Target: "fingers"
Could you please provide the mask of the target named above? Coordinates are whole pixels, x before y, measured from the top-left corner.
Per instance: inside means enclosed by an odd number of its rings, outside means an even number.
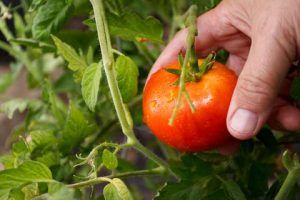
[[[226,63],[226,66],[232,70],[238,75],[240,74],[245,63],[245,59],[239,56],[232,54],[231,54],[228,59]]]
[[[280,87],[288,70],[288,67],[291,63],[290,58],[285,53],[285,49],[272,37],[268,34],[259,33],[257,37],[253,39],[248,58],[239,77],[237,85],[233,95],[227,118],[227,125],[228,129],[233,136],[239,139],[248,139],[255,135],[266,121],[271,111]]]
[[[218,20],[215,15],[213,10],[210,11],[202,15],[197,19],[198,35],[202,37],[196,37],[196,45],[195,45],[197,49],[201,49],[203,50],[207,48],[211,49],[216,49],[217,45],[217,44],[213,36],[214,32],[216,29],[215,22],[216,24]],[[187,29],[182,29],[184,30],[179,31],[172,40],[166,47],[161,54],[153,66],[150,72],[149,76],[154,73],[159,69],[164,66],[173,62],[178,59],[178,55],[181,51],[185,50],[186,39],[187,35]]]
[[[178,57],[178,55],[184,47],[186,38],[187,36],[187,29],[182,29],[184,30],[179,31],[172,40],[165,48],[156,61],[153,66],[149,74],[149,76],[154,73],[162,67],[175,61]]]
[[[286,105],[278,109],[275,116],[275,119],[282,129],[292,131],[296,131],[300,130],[300,110],[290,105]]]
[[[270,118],[268,121],[268,123],[271,127],[276,129],[279,130],[284,130],[295,131],[300,130],[300,110],[286,101],[280,98],[278,99],[277,99]]]

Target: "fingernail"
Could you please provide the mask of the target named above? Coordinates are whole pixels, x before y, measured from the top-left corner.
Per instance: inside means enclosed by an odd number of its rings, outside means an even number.
[[[230,124],[231,128],[241,134],[253,134],[256,128],[258,120],[258,118],[257,114],[245,109],[238,109],[234,114],[232,118],[231,119]]]

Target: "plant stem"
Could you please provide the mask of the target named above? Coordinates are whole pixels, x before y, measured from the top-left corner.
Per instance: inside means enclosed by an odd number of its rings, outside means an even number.
[[[184,59],[183,64],[181,67],[181,71],[179,83],[179,90],[175,107],[173,110],[171,117],[169,121],[169,125],[173,125],[174,121],[180,105],[182,93],[184,92],[185,88],[185,78],[186,68],[192,53],[193,50],[194,52],[194,45],[195,36],[197,31],[196,24],[196,16],[197,8],[196,6],[192,6],[189,11],[188,24],[188,33],[186,43],[187,41],[187,49],[186,54]]]
[[[123,104],[120,92],[114,71],[113,67],[114,65],[114,59],[112,53],[112,49],[109,48],[110,39],[109,37],[108,30],[105,28],[107,27],[106,22],[102,0],[91,0],[94,12],[99,41],[101,50],[104,67],[108,83],[112,97],[113,101],[117,114],[119,120],[124,134],[131,138],[132,136],[133,138],[133,132],[130,127],[126,119],[126,116],[124,111]]]
[[[105,17],[105,11],[103,5],[103,0],[90,0],[92,5],[95,17],[96,25],[102,56],[104,68],[110,90],[112,98],[117,114],[123,132],[127,137],[127,142],[140,152],[160,166],[166,169],[171,172],[166,162],[165,162],[152,152],[150,151],[142,145],[140,143],[135,136],[133,130],[130,126],[128,119],[129,116],[126,116],[126,112],[118,85],[114,69],[114,64],[113,51],[111,46],[110,37],[108,32],[107,23]]]
[[[121,173],[104,177],[100,177],[93,179],[77,183],[68,185],[69,188],[79,188],[86,187],[97,184],[105,182],[107,182],[107,179],[118,178],[128,177],[135,176],[155,175],[163,174],[165,172],[163,168],[160,167],[152,169],[127,172]]]
[[[137,142],[133,145],[133,149],[134,148],[140,152],[153,161],[164,168],[164,170],[166,170],[176,178],[178,178],[176,174],[169,168],[167,163],[161,159],[155,154],[147,148],[144,146],[138,141],[135,141]]]
[[[8,41],[13,38],[13,36],[11,32],[9,30],[4,19],[0,19],[0,30],[3,35],[7,41]]]
[[[297,181],[300,177],[300,168],[296,168],[288,172],[288,174],[283,184],[280,189],[275,198],[275,200],[285,200],[287,199],[290,192],[296,183]]]
[[[11,55],[11,56],[16,57],[16,55],[19,55],[19,52],[18,52],[9,45],[6,43],[2,41],[0,41],[0,49],[4,50],[5,51]]]

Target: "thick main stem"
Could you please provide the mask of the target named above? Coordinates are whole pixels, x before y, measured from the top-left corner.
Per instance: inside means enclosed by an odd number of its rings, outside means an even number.
[[[294,169],[290,171],[289,172],[283,184],[280,189],[275,198],[275,200],[283,200],[287,199],[288,196],[290,192],[299,178],[300,178],[300,169]]]
[[[171,172],[171,171],[166,163],[152,152],[140,144],[140,143],[135,136],[133,131],[127,119],[124,106],[121,95],[116,78],[114,70],[114,64],[113,51],[111,47],[110,39],[107,26],[103,4],[103,0],[90,0],[93,7],[98,35],[98,39],[99,39],[102,56],[104,68],[113,101],[122,130],[127,137],[129,142],[134,148],[138,150],[147,157],[162,167],[166,169]]]
[[[119,120],[122,128],[122,130],[127,136],[131,137],[133,136],[133,132],[130,127],[126,119],[126,116],[123,108],[123,104],[120,92],[118,86],[114,71],[113,72],[114,61],[112,52],[109,48],[110,45],[107,44],[111,42],[110,41],[109,34],[106,33],[107,31],[105,23],[105,18],[103,5],[102,0],[91,0],[94,12],[97,30],[98,34],[98,38],[100,45],[105,72],[112,97],[113,101],[117,114]]]

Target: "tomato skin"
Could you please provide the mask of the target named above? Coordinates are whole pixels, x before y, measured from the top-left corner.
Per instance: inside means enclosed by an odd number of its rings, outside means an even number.
[[[144,89],[143,104],[143,117],[144,121],[154,134],[163,142],[181,151],[188,152],[194,152],[212,149],[229,144],[235,140],[229,133],[226,126],[226,118],[231,98],[237,81],[237,77],[234,72],[229,69],[221,63],[215,62],[212,68],[203,76],[199,82],[189,82],[185,83],[186,89],[191,98],[197,112],[192,113],[185,96],[182,96],[181,103],[174,122],[172,126],[168,125],[169,120],[176,103],[179,87],[173,83],[178,80],[178,76],[161,69],[152,75]],[[179,66],[177,62],[165,67],[178,69]],[[197,62],[202,63],[203,59]]]

